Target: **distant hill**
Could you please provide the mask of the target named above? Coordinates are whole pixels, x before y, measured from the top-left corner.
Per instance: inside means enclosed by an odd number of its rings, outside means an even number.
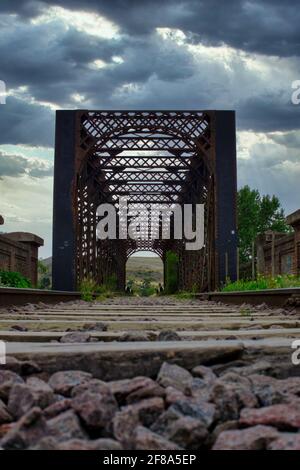
[[[130,257],[127,263],[126,270],[126,274],[127,280],[130,279],[137,281],[149,280],[158,283],[163,283],[163,264],[160,258],[156,257]]]
[[[146,279],[152,281],[159,283],[163,283],[163,265],[161,260],[157,257],[137,257],[131,256],[128,261],[126,266],[127,280],[130,279],[137,281],[142,281]],[[52,265],[52,256],[41,260],[48,268],[51,277]]]

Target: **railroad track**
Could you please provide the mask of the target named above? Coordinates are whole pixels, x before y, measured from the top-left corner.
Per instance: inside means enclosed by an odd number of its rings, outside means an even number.
[[[293,341],[300,338],[300,313],[288,314],[281,309],[261,308],[222,304],[207,300],[180,301],[172,299],[159,298],[147,300],[121,297],[104,303],[87,303],[75,301],[54,305],[40,304],[12,309],[2,309],[0,317],[0,339],[6,342],[8,355],[23,359],[34,360],[45,370],[52,372],[57,370],[78,369],[89,370],[97,377],[107,380],[138,375],[155,375],[164,361],[173,361],[189,369],[200,363],[213,364],[239,360],[251,362],[266,358],[294,374],[291,358]],[[171,331],[175,336],[172,341],[163,340],[162,332]]]
[[[240,292],[211,292],[203,294],[195,294],[196,298],[229,304],[233,304],[240,305],[245,303],[255,305],[260,305],[264,303],[273,307],[283,307],[290,298],[300,298],[300,288],[290,288],[284,289]],[[9,306],[24,305],[28,303],[36,304],[40,302],[44,303],[53,304],[75,300],[79,300],[81,296],[80,292],[50,291],[46,290],[32,289],[0,288],[0,308]]]

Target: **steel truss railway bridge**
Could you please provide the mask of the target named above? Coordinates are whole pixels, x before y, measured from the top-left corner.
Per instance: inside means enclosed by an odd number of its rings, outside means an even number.
[[[235,113],[231,111],[103,111],[75,110],[57,112],[56,123],[53,241],[53,289],[75,291],[83,278],[89,277],[101,284],[114,275],[120,289],[125,287],[126,263],[130,255],[141,250],[151,251],[159,255],[165,265],[168,251],[176,253],[178,261],[178,286],[182,291],[196,287],[199,292],[214,289],[228,277],[236,279],[237,236],[236,229],[236,144]],[[205,212],[204,248],[191,251],[185,249],[186,239],[164,238],[158,225],[160,236],[155,239],[148,239],[142,236],[138,239],[97,239],[96,230],[99,219],[97,209],[100,204],[109,203],[116,207],[118,226],[122,220],[117,202],[121,196],[126,197],[128,205],[141,203],[146,210],[139,215],[146,225],[151,223],[146,212],[154,204],[167,205],[204,204]]]

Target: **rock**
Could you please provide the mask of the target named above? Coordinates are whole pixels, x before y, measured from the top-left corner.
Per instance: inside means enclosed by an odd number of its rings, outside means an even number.
[[[201,379],[206,383],[209,385],[213,384],[217,379],[217,377],[215,373],[209,368],[205,366],[200,365],[193,368],[192,371],[193,376],[194,376]]]
[[[33,446],[28,449],[30,450],[58,450],[59,448],[59,443],[54,437],[48,436],[47,437],[43,437],[38,443]]]
[[[114,440],[110,439],[101,438],[101,439],[94,440],[72,439],[61,442],[53,437],[45,437],[39,441],[37,445],[31,448],[33,450],[67,450],[80,451],[87,450],[91,451],[100,450],[122,450],[121,444]]]
[[[278,437],[278,431],[272,427],[264,426],[255,426],[246,429],[240,430],[225,431],[220,433],[214,445],[212,450],[262,450],[266,449],[269,444]]]
[[[89,391],[76,395],[73,399],[72,404],[73,409],[77,412],[86,427],[90,430],[102,430],[108,433],[111,431],[112,425],[112,420],[114,415],[118,409],[118,405],[114,397],[108,388],[100,393],[93,393]]]
[[[270,443],[268,447],[269,450],[300,450],[300,434],[298,433],[282,433],[284,434],[279,434],[279,437]]]
[[[9,396],[10,391],[13,385],[18,383],[23,385],[24,381],[20,376],[15,373],[8,370],[0,370],[0,399],[7,401]]]
[[[15,425],[15,423],[6,423],[8,424],[4,424],[0,425],[0,439],[6,435]]]
[[[90,381],[84,382],[79,385],[74,387],[72,390],[71,395],[73,398],[76,396],[88,391],[88,392],[92,393],[101,394],[107,394],[111,393],[109,387],[107,383],[98,379],[91,379]]]
[[[26,326],[17,325],[13,325],[9,328],[14,331],[24,332],[28,331],[28,328],[24,327]]]
[[[99,332],[107,331],[108,328],[106,324],[102,322],[98,322],[96,323],[88,323],[84,324],[82,328],[87,331],[101,331]]]
[[[92,378],[91,374],[86,372],[73,370],[74,371],[67,371],[57,372],[53,374],[50,378],[48,383],[53,389],[57,393],[68,397],[71,396],[72,389],[77,386],[83,383],[88,381]]]
[[[44,416],[48,419],[52,418],[65,411],[71,408],[71,406],[72,400],[67,398],[63,398],[63,400],[60,400],[52,404],[46,408],[45,408],[43,412]]]
[[[129,450],[134,448],[135,436],[135,428],[141,424],[139,418],[137,410],[130,409],[129,407],[126,407],[116,413],[113,419],[113,433],[117,440],[122,443],[124,449]]]
[[[207,444],[209,448],[213,447],[214,444],[221,433],[225,431],[235,430],[239,429],[239,424],[238,420],[231,420],[233,421],[229,421],[218,424],[208,438]]]
[[[12,417],[9,413],[6,406],[5,405],[1,399],[0,400],[0,425],[4,424],[9,423],[14,420],[12,418]]]
[[[160,332],[157,337],[157,341],[181,341],[181,338],[175,331],[171,330],[164,330]]]
[[[85,432],[82,428],[79,420],[73,410],[68,410],[51,419],[47,422],[49,429],[49,434],[60,441],[70,440],[74,438],[83,439],[88,438]]]
[[[170,441],[142,426],[136,427],[135,448],[137,450],[182,450],[182,448]]]
[[[189,416],[185,416],[178,419],[174,421],[168,426],[163,435],[168,439],[184,448],[188,450],[198,450],[205,441],[208,435],[208,431],[202,421],[193,418]]]
[[[222,375],[220,379],[218,379],[218,382],[220,382],[237,386],[248,390],[251,391],[251,382],[248,378],[241,375],[237,373],[230,371],[226,372],[228,373]]]
[[[87,450],[91,451],[104,450],[109,450],[118,451],[123,449],[120,443],[112,439],[104,438],[99,439],[90,441],[84,440],[75,439],[63,442],[64,443],[59,444],[59,450],[67,450],[80,451]]]
[[[187,399],[185,400],[181,400],[172,404],[169,410],[175,411],[185,416],[189,416],[197,419],[201,421],[207,428],[211,426],[214,422],[216,418],[216,407],[214,404],[203,401],[203,402],[198,401],[195,403],[191,401]]]
[[[109,382],[107,384],[112,392],[115,396],[119,404],[130,403],[143,399],[155,396],[165,396],[165,390],[158,384],[150,378],[141,376],[142,377],[136,377],[132,379],[127,379]]]
[[[131,332],[126,332],[122,334],[122,335],[118,337],[117,341],[122,342],[141,342],[150,341],[150,337],[148,333],[144,332],[133,331]]]
[[[41,372],[40,368],[35,362],[26,360],[22,361],[10,356],[6,356],[6,364],[1,366],[1,369],[8,370],[12,372],[14,372],[19,375],[25,376]]]
[[[186,391],[187,395],[191,396],[193,401],[209,401],[210,396],[211,384],[209,386],[204,380],[197,377],[195,379],[194,377],[190,387],[188,387]]]
[[[239,367],[232,367],[221,374],[221,376],[225,373],[232,372],[237,374],[240,376],[249,377],[250,375],[257,374],[271,375],[273,370],[274,370],[274,365],[273,365],[269,362],[265,360],[263,360],[256,362],[256,363],[245,366]]]
[[[184,393],[177,389],[171,386],[170,386],[165,389],[166,396],[165,397],[166,404],[169,405],[170,405],[180,400],[182,400],[186,399],[186,395]]]
[[[284,400],[286,393],[278,387],[278,380],[271,377],[260,375],[250,375],[249,379],[251,383],[251,389],[258,399],[260,406],[269,406],[274,405],[280,403]]]
[[[49,430],[45,419],[42,414],[42,410],[36,407],[32,409],[19,420],[4,437],[1,441],[1,447],[8,450],[12,450],[25,449],[30,446],[34,445],[43,437],[48,434]]]
[[[273,384],[275,384],[276,388],[284,395],[294,395],[299,396],[300,392],[300,377],[289,377],[289,378],[281,380],[274,380]]]
[[[256,330],[261,330],[264,328],[260,325],[256,325],[258,324],[255,325],[242,328],[247,331]]]
[[[72,332],[66,334],[59,339],[60,343],[85,343],[90,341],[91,337],[92,336],[88,333],[82,332]]]
[[[149,398],[133,404],[126,406],[121,410],[130,410],[134,413],[136,413],[139,418],[140,422],[145,426],[150,426],[158,417],[164,410],[164,400],[158,396],[153,398]]]
[[[171,406],[159,416],[155,422],[151,425],[151,429],[152,431],[157,433],[163,435],[165,434],[166,430],[170,428],[172,424],[180,418],[185,417],[182,413],[172,406]]]
[[[265,303],[260,304],[255,306],[255,310],[259,312],[260,311],[265,311],[263,310],[269,311],[269,306]]]
[[[8,404],[8,410],[14,417],[18,419],[22,416],[32,408],[36,406],[43,409],[50,405],[54,400],[54,394],[52,390],[47,383],[37,378],[32,377],[28,380],[26,384],[20,384],[18,383],[13,386],[10,392]]]
[[[183,392],[185,392],[191,385],[193,381],[193,376],[185,369],[175,364],[171,364],[164,362],[161,367],[156,381],[164,387],[171,386]]]
[[[280,429],[300,428],[300,404],[297,408],[294,404],[279,404],[257,409],[250,409],[246,408],[242,410],[240,417],[240,424],[248,426],[254,426],[259,424],[266,425],[271,425]]]
[[[248,384],[247,385],[241,382],[226,382],[226,378],[221,380],[216,381],[211,390],[210,399],[211,402],[215,403],[221,420],[226,421],[234,420],[238,419],[240,410],[245,407],[254,407],[258,405],[257,399]]]

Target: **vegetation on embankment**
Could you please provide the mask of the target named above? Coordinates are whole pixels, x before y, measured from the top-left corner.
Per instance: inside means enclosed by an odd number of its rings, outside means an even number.
[[[300,277],[292,275],[277,275],[276,277],[266,276],[259,276],[254,280],[241,280],[234,282],[229,281],[221,290],[221,292],[247,291],[284,288],[300,287]]]
[[[31,288],[32,286],[30,280],[25,277],[18,272],[17,272],[0,271],[0,287],[4,287],[23,288]]]
[[[83,279],[79,287],[81,294],[82,300],[89,302],[95,300],[103,300],[113,296],[117,293],[119,296],[121,293],[117,291],[117,280],[116,276],[110,276],[106,281],[106,282],[100,285],[92,279],[87,277]]]

